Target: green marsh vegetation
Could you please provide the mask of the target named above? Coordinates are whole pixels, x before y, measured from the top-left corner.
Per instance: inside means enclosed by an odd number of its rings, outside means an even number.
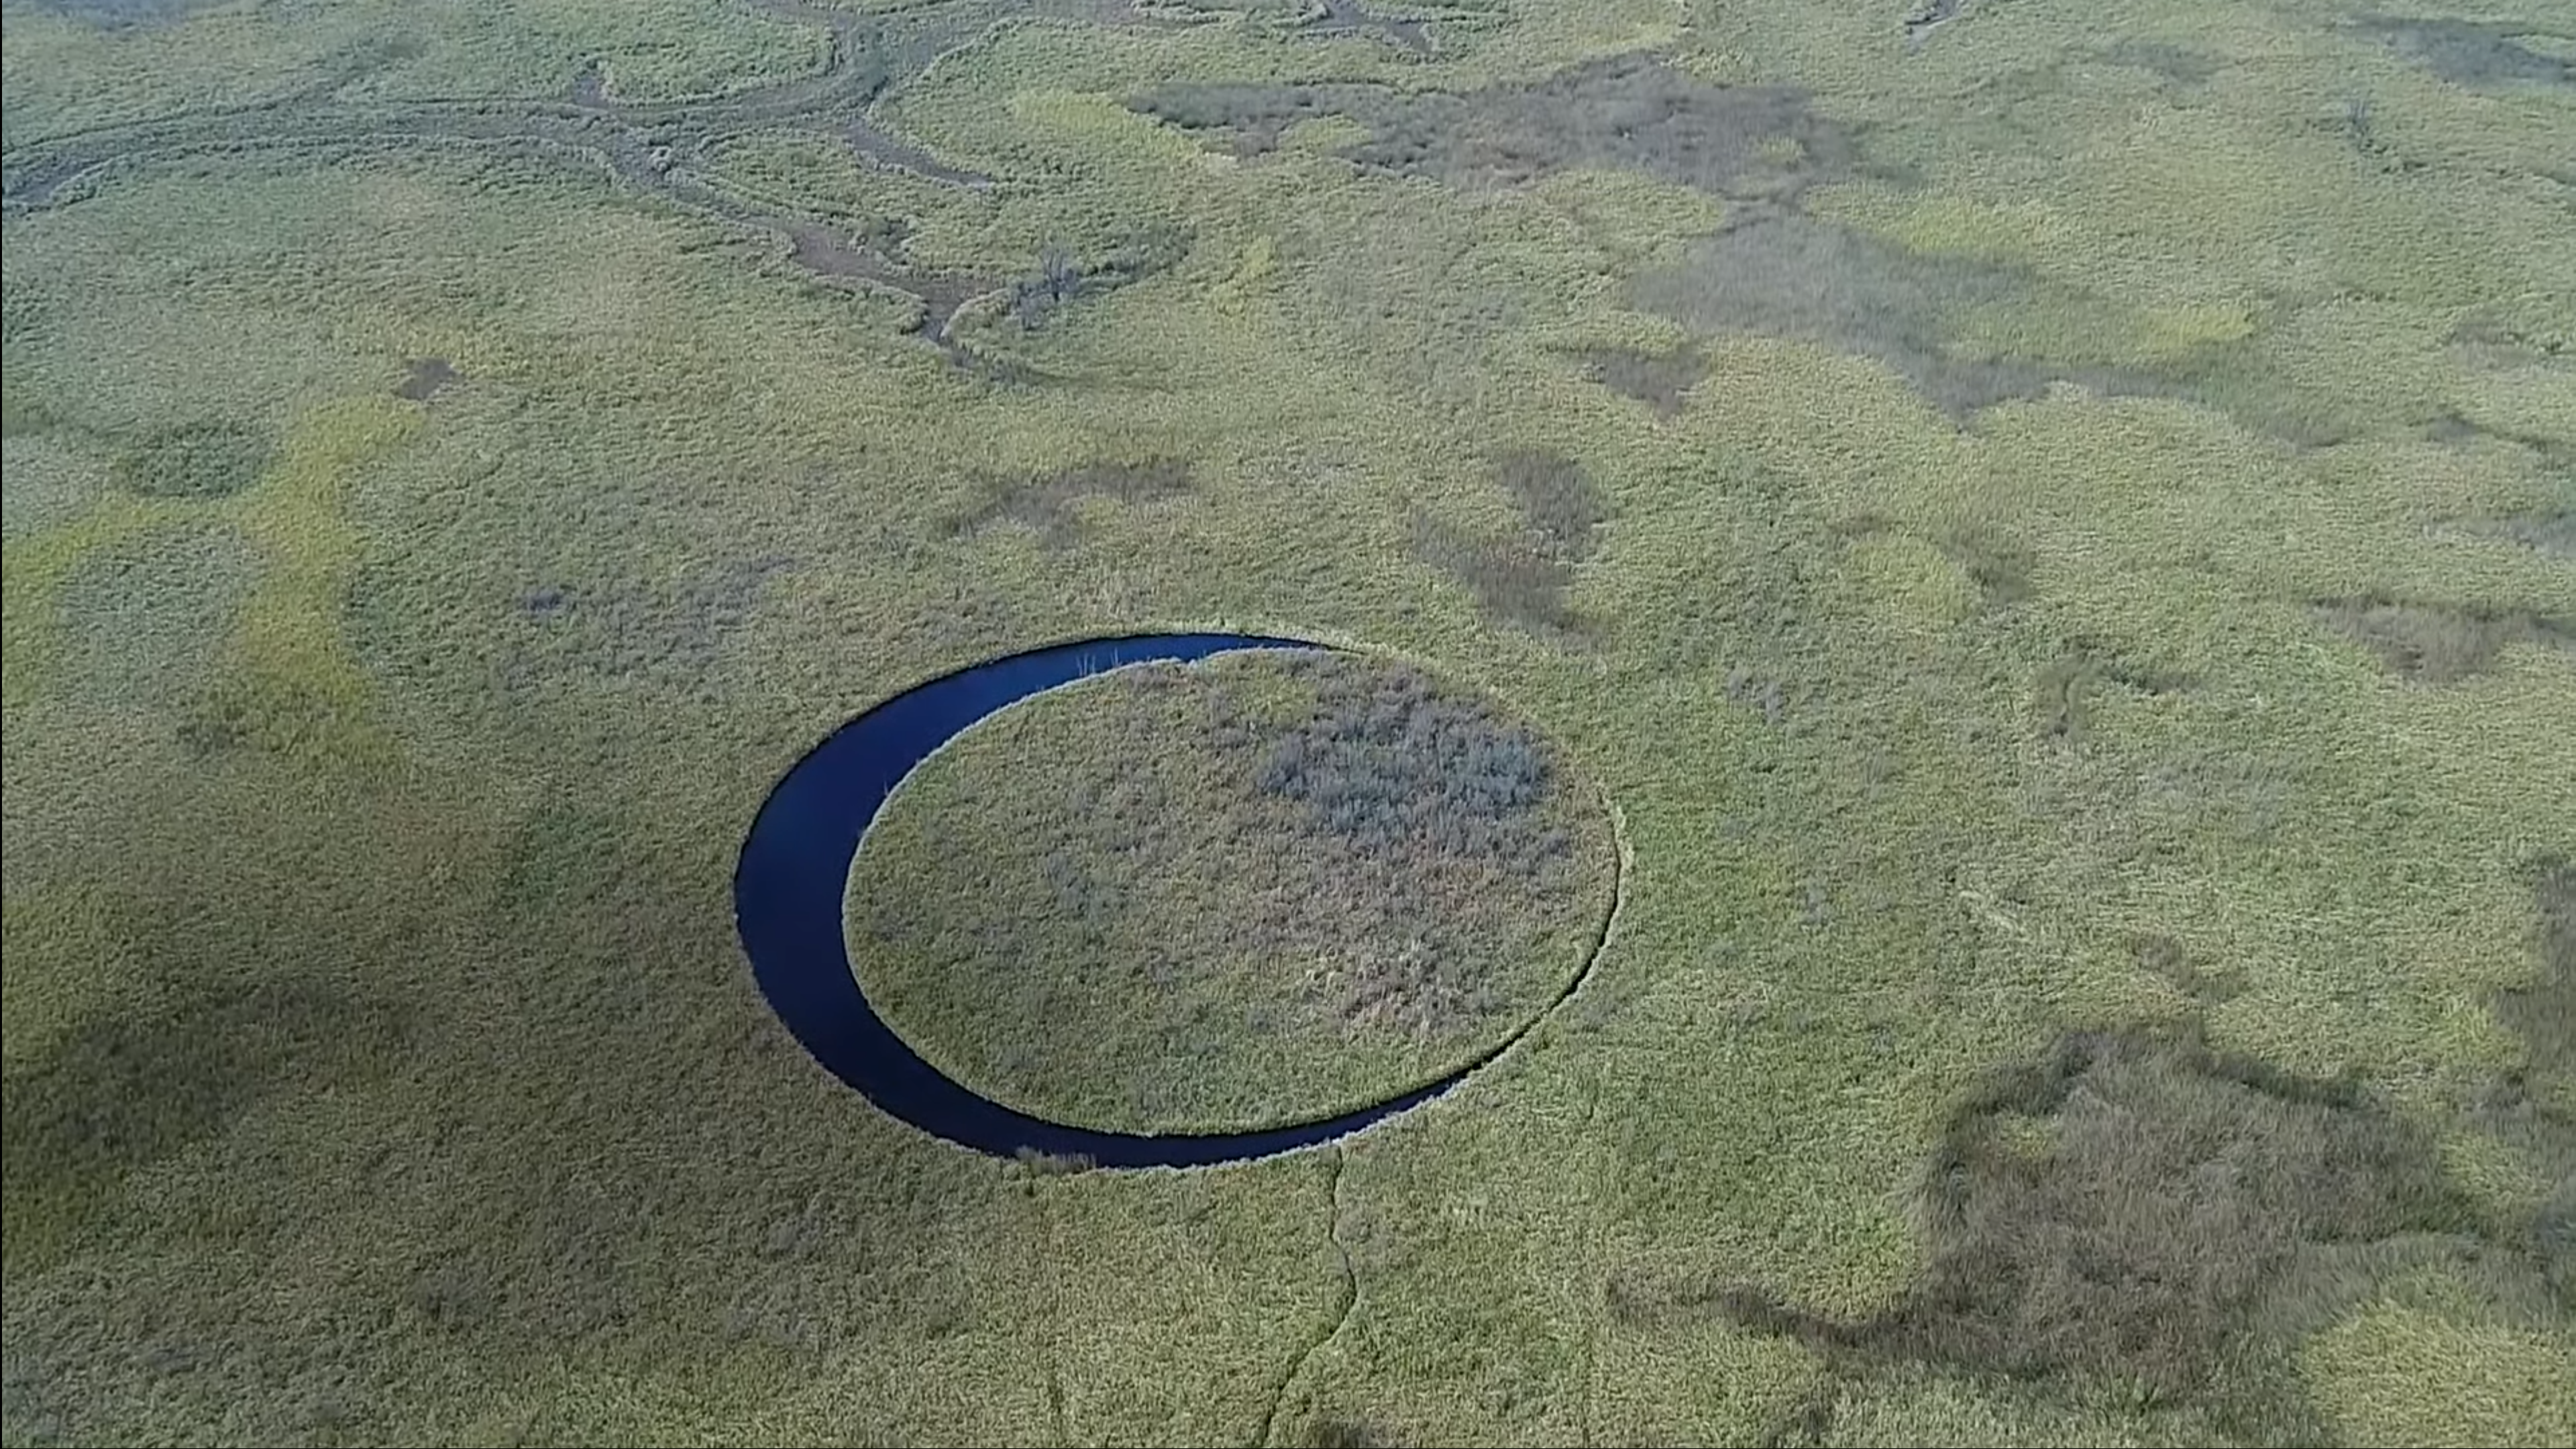
[[[1567,991],[1600,944],[1612,903],[1615,849],[1600,800],[1544,742],[1475,699],[1402,665],[1336,656],[1275,658],[1254,654],[1192,666],[1143,664],[1046,695],[977,727],[926,762],[889,804],[852,870],[847,916],[852,960],[882,1017],[941,1070],[990,1098],[1059,1122],[1136,1132],[1247,1130],[1336,1115],[1423,1085],[1496,1048]]]
[[[2555,6],[1964,3],[1909,42],[1904,4],[1386,5],[1429,44],[1285,7],[927,4],[819,9],[680,3],[137,7],[131,24],[13,3],[5,38],[4,499],[6,1292],[0,1408],[8,1441],[2159,1442],[2557,1439],[2571,1416],[2567,866],[2574,855],[2576,325],[2568,27]],[[1204,1173],[1112,1173],[979,1161],[886,1123],[807,1062],[758,1000],[731,938],[731,855],[762,792],[797,751],[898,684],[1057,637],[1207,624],[1322,635],[1411,659],[1542,740],[1618,809],[1626,900],[1594,974],[1515,1049],[1441,1101],[1329,1149]]]

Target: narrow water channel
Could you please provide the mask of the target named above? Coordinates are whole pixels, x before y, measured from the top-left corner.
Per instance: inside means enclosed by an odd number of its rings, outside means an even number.
[[[990,661],[923,683],[851,720],[799,761],[775,786],[752,825],[738,862],[734,891],[738,930],[761,990],[789,1030],[822,1065],[885,1112],[928,1133],[994,1155],[1036,1152],[1083,1156],[1102,1167],[1191,1166],[1254,1158],[1328,1141],[1435,1097],[1496,1052],[1426,1086],[1362,1109],[1311,1122],[1243,1133],[1150,1135],[1099,1131],[1049,1122],[992,1102],[935,1070],[881,1020],[865,997],[847,952],[843,913],[848,877],[864,832],[898,782],[942,744],[996,711],[1033,694],[1126,665],[1154,661],[1192,661],[1232,650],[1328,648],[1295,639],[1219,633],[1126,636],[1067,643]]]

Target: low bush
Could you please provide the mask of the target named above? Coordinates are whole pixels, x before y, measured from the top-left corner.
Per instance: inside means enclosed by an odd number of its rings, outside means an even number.
[[[1374,851],[1401,854],[1428,852],[1534,869],[1563,855],[1569,844],[1560,830],[1529,830],[1552,780],[1552,765],[1541,743],[1525,729],[1501,720],[1481,704],[1442,694],[1418,670],[1400,668],[1321,675],[1319,711],[1309,722],[1276,740],[1257,778],[1261,791],[1304,804],[1313,824]]]

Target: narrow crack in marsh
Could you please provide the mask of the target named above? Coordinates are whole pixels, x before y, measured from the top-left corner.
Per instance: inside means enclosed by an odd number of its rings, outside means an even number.
[[[1587,1289],[1589,1297],[1580,1398],[1579,1443],[1586,1449],[1595,1445],[1595,1421],[1600,1339],[1607,1313],[1606,1266],[1603,1261],[1603,1228],[1602,1197],[1609,1184],[1611,1158],[1599,1149],[1593,1134],[1603,1094],[1601,1074],[1597,1070],[1592,1078],[1579,1138],[1596,1144],[1591,1198],[1587,1203],[1593,1275]]]
[[[1327,1211],[1326,1236],[1338,1255],[1342,1271],[1341,1300],[1326,1330],[1294,1357],[1278,1383],[1252,1443],[1255,1447],[1270,1444],[1279,1412],[1291,1387],[1302,1377],[1312,1358],[1341,1333],[1356,1306],[1356,1273],[1349,1249],[1341,1236],[1342,1186],[1346,1157],[1344,1150],[1335,1146],[1331,1154],[1327,1188]]]

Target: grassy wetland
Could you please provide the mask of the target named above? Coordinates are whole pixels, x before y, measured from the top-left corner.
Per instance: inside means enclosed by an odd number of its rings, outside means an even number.
[[[1138,665],[1038,698],[962,736],[918,769],[870,831],[848,888],[849,953],[874,1009],[936,1066],[982,1095],[1057,1122],[1126,1132],[1241,1131],[1338,1115],[1425,1085],[1498,1048],[1572,988],[1599,948],[1614,899],[1615,845],[1601,802],[1544,742],[1482,702],[1402,665],[1351,657],[1245,654],[1194,665]]]
[[[416,6],[9,0],[0,104],[5,924],[0,1436],[11,1442],[1861,1443],[2561,1442],[2576,1414],[2576,552],[2576,30],[2556,4],[2000,0],[1361,4],[722,0]],[[812,1064],[764,1007],[732,934],[732,856],[768,785],[817,737],[901,686],[993,655],[1089,634],[1217,626],[1322,638],[1406,662],[1614,808],[1573,822],[1571,902],[1613,830],[1620,911],[1583,985],[1549,1008],[1548,952],[1462,957],[1460,981],[1535,1028],[1445,1097],[1329,1146],[1214,1170],[1041,1171],[960,1151],[883,1118]],[[912,808],[1004,783],[1189,795],[1205,734],[1124,774],[1065,740],[1208,705],[1092,682],[995,717],[905,787],[851,879],[903,883],[1097,1013],[1083,983],[1132,966],[939,872],[982,816]],[[1190,951],[1156,1021],[1043,1048],[1018,1090],[1178,1121],[1285,1078],[1325,1096],[1417,1060],[1261,1056],[1231,1017],[1167,1080],[1143,1051],[1254,957]],[[1561,930],[1542,891],[1446,910],[1436,875],[1404,907],[1461,944]],[[1281,911],[1326,954],[1384,949],[1366,922]],[[1213,864],[1183,883],[1231,904],[1260,885]],[[1194,947],[1222,921],[1117,926]]]

